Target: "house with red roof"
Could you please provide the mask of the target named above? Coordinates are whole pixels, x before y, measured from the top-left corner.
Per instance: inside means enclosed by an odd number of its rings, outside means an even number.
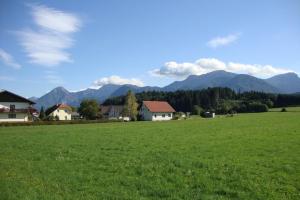
[[[52,117],[53,119],[62,120],[71,120],[71,118],[72,108],[69,106],[65,104],[56,104],[46,110],[45,113],[47,117]]]
[[[143,120],[152,121],[158,121],[171,120],[173,117],[173,113],[176,112],[174,109],[168,102],[164,101],[143,101],[143,103],[140,110],[140,115],[141,115]]]

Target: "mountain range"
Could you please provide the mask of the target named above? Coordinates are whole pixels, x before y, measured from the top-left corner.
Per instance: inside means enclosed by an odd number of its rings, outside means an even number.
[[[237,92],[254,91],[259,91],[269,93],[279,93],[288,94],[300,92],[300,79],[297,74],[293,73],[280,74],[267,79],[262,79],[252,76],[244,74],[238,74],[220,70],[201,75],[192,75],[181,81],[176,81],[164,87],[153,87],[149,86],[141,87],[134,85],[124,84],[126,85],[119,85],[107,84],[98,89],[88,89],[77,92],[71,92],[62,87],[58,87],[39,98],[33,97],[29,99],[33,100],[36,104],[35,107],[39,109],[42,105],[46,108],[58,103],[66,103],[73,106],[78,106],[83,99],[96,99],[101,102],[102,102],[108,98],[123,95],[127,93],[130,90],[136,93],[147,91],[165,91],[188,90],[195,90],[204,89],[210,87],[229,87]]]

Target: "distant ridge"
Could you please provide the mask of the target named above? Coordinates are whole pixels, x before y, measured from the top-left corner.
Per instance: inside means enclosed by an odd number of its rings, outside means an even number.
[[[153,87],[149,86],[141,87],[134,85],[127,84],[125,85],[115,85],[111,84],[105,85],[98,89],[88,89],[77,92],[70,92],[62,87],[58,87],[39,98],[31,99],[37,103],[35,106],[39,109],[42,105],[46,108],[58,103],[66,103],[72,106],[78,106],[83,99],[97,99],[100,103],[110,97],[118,96],[126,94],[130,90],[136,93],[147,91],[165,91],[188,90],[195,90],[204,89],[210,87],[229,87],[237,92],[254,91],[259,91],[269,93],[284,93],[282,94],[300,93],[300,79],[296,73],[288,73],[274,76],[267,79],[262,79],[252,76],[244,74],[238,74],[219,70],[201,75],[192,75],[181,81],[176,81],[164,87]]]
[[[266,79],[266,82],[275,87],[278,88],[279,92],[282,93],[295,93],[300,92],[300,79],[296,73],[285,73],[287,74],[282,74],[274,76],[268,79]]]

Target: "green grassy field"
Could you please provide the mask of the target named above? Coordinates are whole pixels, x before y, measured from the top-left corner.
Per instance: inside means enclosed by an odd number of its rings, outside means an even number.
[[[300,107],[285,107],[288,112],[300,112]],[[273,108],[271,109],[270,110],[270,111],[275,112],[279,112],[283,109],[281,108]]]
[[[0,199],[113,199],[265,199],[300,199],[300,112],[270,112],[258,114],[243,114],[232,117],[222,117],[214,119],[198,119],[163,122],[145,122],[44,126],[20,127],[0,127]]]

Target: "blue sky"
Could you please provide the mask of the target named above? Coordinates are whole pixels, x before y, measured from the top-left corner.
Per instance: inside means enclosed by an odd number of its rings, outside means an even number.
[[[76,1],[29,1],[25,2],[9,0],[1,0],[0,5],[0,88],[10,90],[27,97],[34,96],[40,96],[57,86],[63,86],[69,90],[74,91],[90,87],[97,88],[109,83],[121,84],[128,83],[139,85],[151,85],[164,86],[175,80],[181,80],[192,74],[201,74],[220,69],[240,73],[250,74],[257,77],[266,78],[274,75],[291,71],[300,74],[300,0],[245,1],[231,0],[226,1],[208,0],[154,0],[148,1],[144,0]]]

